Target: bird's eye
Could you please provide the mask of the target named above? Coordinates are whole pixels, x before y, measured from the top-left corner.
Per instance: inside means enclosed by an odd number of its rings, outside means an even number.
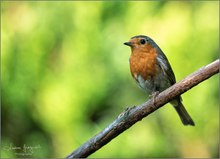
[[[145,39],[141,39],[140,42],[141,44],[145,44],[146,43]]]

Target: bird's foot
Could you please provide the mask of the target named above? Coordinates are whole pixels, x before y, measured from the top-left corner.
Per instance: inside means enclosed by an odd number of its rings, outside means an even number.
[[[149,94],[149,98],[153,98],[153,103],[155,106],[155,100],[156,96],[161,92],[157,91],[155,92],[153,92],[150,96]]]

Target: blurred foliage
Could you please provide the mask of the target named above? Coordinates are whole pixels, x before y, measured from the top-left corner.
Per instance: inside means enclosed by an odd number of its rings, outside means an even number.
[[[40,1],[30,2],[20,1],[14,2],[6,1],[1,3],[1,74],[2,80],[1,115],[2,127],[1,158],[32,157],[41,158],[50,157],[55,158],[64,157],[105,127],[126,107],[141,104],[147,99],[147,95],[137,87],[130,74],[128,61],[130,54],[130,49],[122,44],[133,36],[143,34],[152,37],[166,54],[172,66],[178,81],[194,71],[218,58],[219,44],[219,10],[218,1],[187,1],[179,2],[171,1],[167,2],[163,1],[124,1],[118,2],[110,1],[82,2],[78,1],[52,2]],[[184,104],[196,123],[196,127],[187,127],[183,126],[174,109],[168,104],[132,127],[90,156],[94,158],[99,157],[113,158],[118,157],[144,158],[151,157],[184,157],[195,158],[218,157],[219,143],[219,114],[218,91],[219,86],[218,74],[182,95]],[[32,147],[33,151],[24,151],[24,145]]]

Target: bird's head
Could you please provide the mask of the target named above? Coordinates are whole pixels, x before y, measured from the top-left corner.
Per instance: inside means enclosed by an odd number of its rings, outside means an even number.
[[[137,52],[135,51],[143,52],[150,51],[148,50],[152,49],[154,42],[152,39],[147,36],[141,35],[136,36],[132,37],[129,41],[124,43],[126,45],[131,47],[132,53],[133,51]]]

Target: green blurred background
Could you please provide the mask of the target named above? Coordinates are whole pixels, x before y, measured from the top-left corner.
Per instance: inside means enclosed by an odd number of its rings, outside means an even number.
[[[172,66],[178,81],[194,71],[218,58],[219,38],[219,5],[217,1],[177,2],[171,1],[167,2],[163,1],[158,2],[148,1],[136,2],[132,1],[128,2],[98,1],[76,2],[72,1],[66,2],[11,2],[1,2],[1,71],[2,85],[1,108],[1,157],[23,158],[27,157],[46,158],[65,157],[72,151],[104,128],[116,118],[126,107],[140,104],[147,100],[147,95],[137,87],[130,74],[128,59],[130,55],[130,49],[122,44],[133,36],[141,34],[147,35],[154,39],[167,56]],[[136,124],[89,157],[102,157],[110,158],[117,157],[145,158],[150,157],[197,157],[202,158],[219,156],[219,114],[218,91],[219,86],[218,74],[182,95],[184,104],[196,123],[195,127],[183,126],[174,109],[168,104]],[[24,153],[24,145],[34,147],[32,153],[29,149]],[[17,147],[21,150],[13,150]]]

